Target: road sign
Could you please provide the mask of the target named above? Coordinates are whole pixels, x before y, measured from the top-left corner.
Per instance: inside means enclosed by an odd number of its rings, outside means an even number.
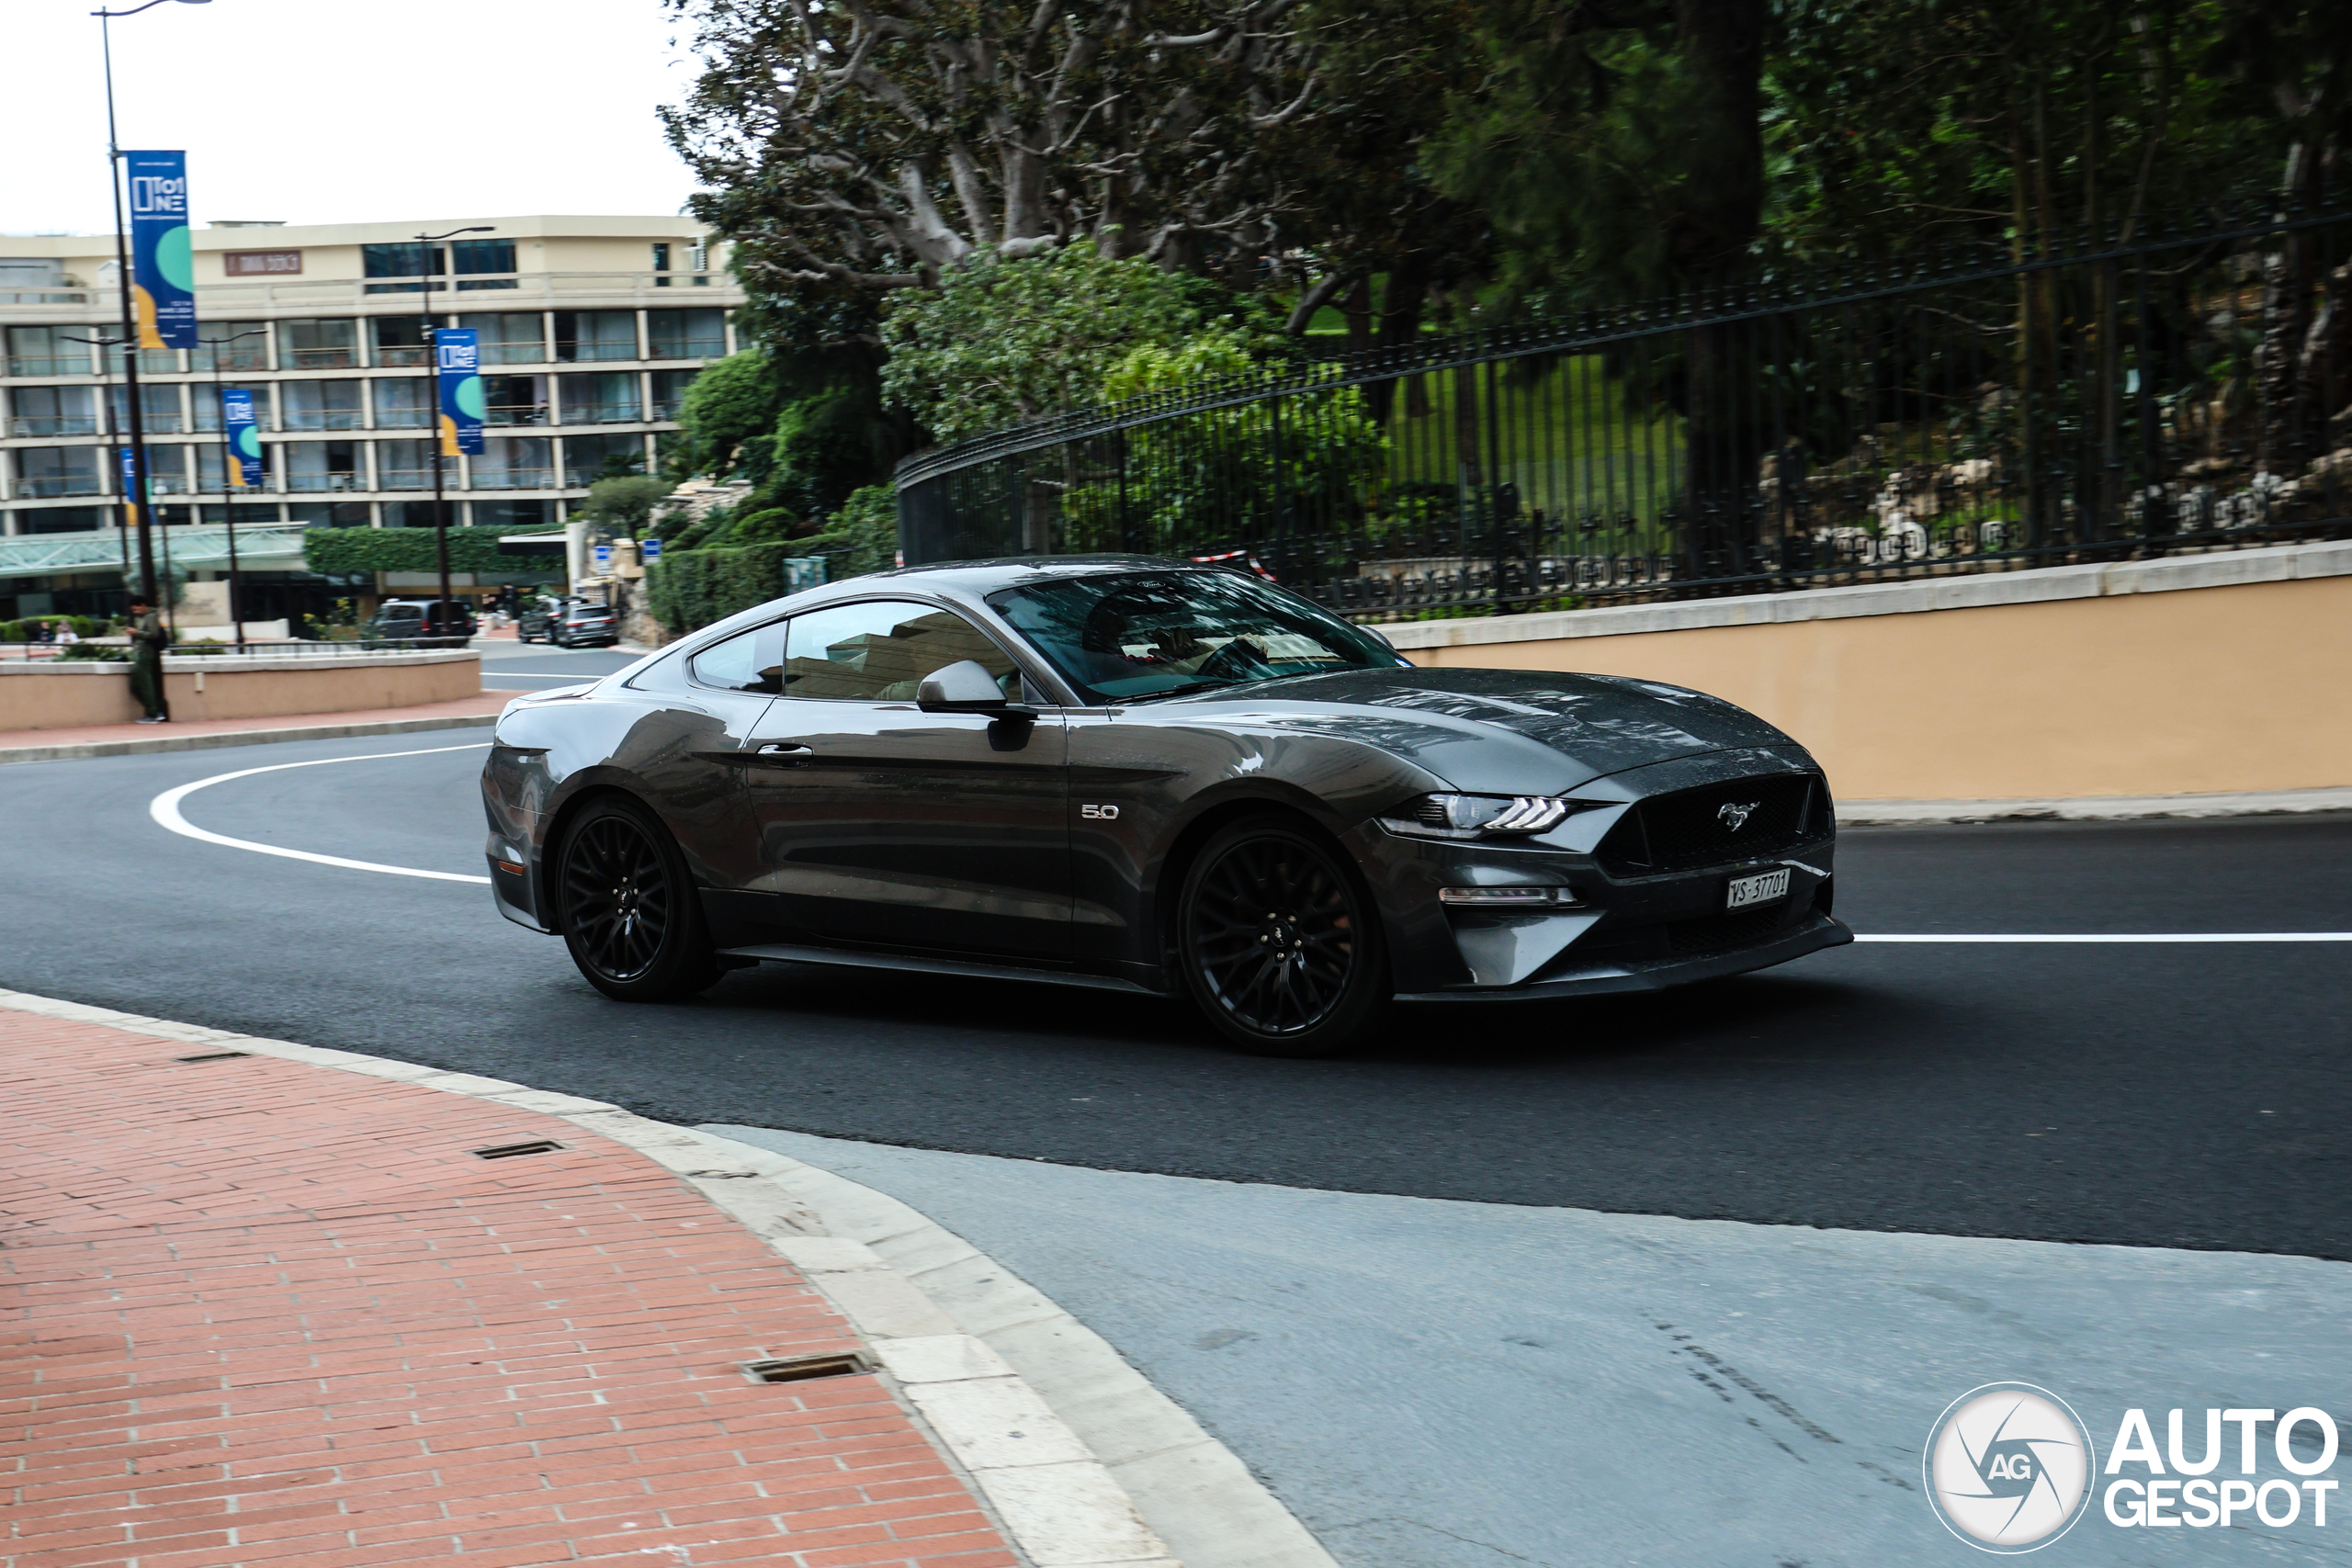
[[[649,537],[640,541],[640,557],[642,561],[649,564],[659,559],[662,553],[662,541],[658,538]]]
[[[596,571],[601,574],[608,572],[612,565],[614,555],[613,547],[608,542],[592,545],[590,552],[592,563]]]

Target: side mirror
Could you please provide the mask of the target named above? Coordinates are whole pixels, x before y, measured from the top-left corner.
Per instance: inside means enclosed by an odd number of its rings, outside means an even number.
[[[975,660],[966,660],[942,667],[923,678],[918,686],[917,705],[924,712],[1006,712],[1013,707],[988,669]]]

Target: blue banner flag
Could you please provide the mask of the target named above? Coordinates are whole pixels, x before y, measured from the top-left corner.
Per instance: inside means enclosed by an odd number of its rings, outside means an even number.
[[[434,333],[441,392],[439,424],[442,454],[446,457],[483,453],[484,389],[479,373],[478,334],[474,330],[441,329]]]
[[[130,446],[118,448],[120,469],[120,493],[125,510],[127,526],[135,527],[139,525],[141,496],[139,482],[137,450]]]
[[[227,484],[232,489],[261,487],[264,482],[263,462],[252,390],[244,388],[223,388],[220,391],[222,431],[230,461],[226,464]]]
[[[130,195],[133,266],[133,300],[141,349],[193,348],[198,346],[185,156],[179,150],[123,152]]]

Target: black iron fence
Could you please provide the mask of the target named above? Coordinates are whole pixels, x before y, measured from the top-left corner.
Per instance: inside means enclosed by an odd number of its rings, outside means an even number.
[[[2196,228],[2164,218],[2125,233],[1807,275],[1770,276],[1647,305],[1425,339],[1401,350],[1344,352],[1345,338],[1311,338],[1296,364],[1049,417],[910,457],[896,475],[907,562],[1067,551],[1130,551],[1244,561],[1337,609],[1366,617],[1453,614],[1762,591],[2264,545],[2352,534],[2352,206],[2307,209],[2207,213]]]

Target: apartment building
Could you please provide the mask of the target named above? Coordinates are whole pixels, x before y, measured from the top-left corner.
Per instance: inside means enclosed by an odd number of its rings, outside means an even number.
[[[233,519],[260,597],[247,615],[285,615],[346,585],[308,581],[298,529],[431,526],[431,421],[424,329],[428,322],[478,332],[487,410],[484,453],[443,463],[451,524],[518,527],[560,522],[597,477],[656,467],[687,385],[704,363],[732,351],[731,308],[741,301],[721,254],[689,219],[532,216],[303,227],[260,221],[216,222],[192,235],[202,348],[140,354],[140,390],[156,513],[179,570],[206,578],[225,566],[221,523]],[[112,609],[122,591],[119,447],[129,424],[112,236],[0,236],[0,616]],[[263,488],[225,497],[218,387],[252,389],[267,459]],[[414,235],[485,229],[431,244]]]

